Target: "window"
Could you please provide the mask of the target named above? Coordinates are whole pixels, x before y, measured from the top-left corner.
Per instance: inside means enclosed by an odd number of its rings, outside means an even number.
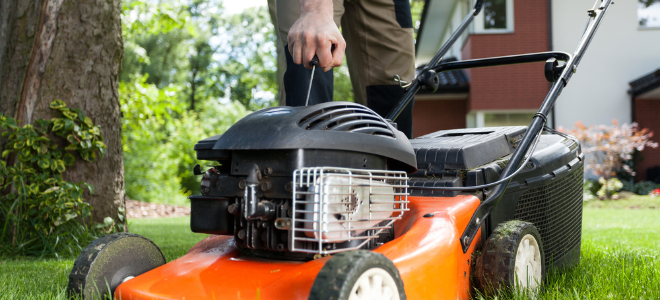
[[[512,126],[527,126],[531,123],[533,116],[534,118],[535,113],[518,113],[484,113],[484,127],[489,127]]]
[[[488,0],[484,1],[484,5],[483,9],[484,15],[484,29],[507,29],[506,19],[507,21],[506,10],[506,0]]]
[[[536,112],[531,110],[518,111],[514,110],[515,111],[473,111],[466,116],[466,123],[468,128],[483,127],[519,126],[529,126]],[[549,116],[549,121],[552,119]]]
[[[476,18],[474,22],[476,33],[506,33],[513,32],[513,0],[484,0],[482,11]],[[649,0],[652,1],[660,1],[660,0]]]
[[[660,28],[660,0],[638,0],[638,21],[640,28]]]

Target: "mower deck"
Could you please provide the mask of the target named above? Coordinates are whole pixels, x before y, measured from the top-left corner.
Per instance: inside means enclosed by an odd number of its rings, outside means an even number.
[[[115,299],[302,299],[306,299],[318,273],[330,256],[306,262],[269,260],[242,255],[235,246],[233,237],[212,235],[201,241],[182,257],[121,284],[115,292]],[[458,238],[481,201],[476,196],[461,196],[448,198],[440,197],[409,197],[409,210],[395,224],[395,239],[373,250],[391,259],[399,271],[409,299],[468,299],[472,253],[481,243],[473,243],[469,250],[464,254]]]

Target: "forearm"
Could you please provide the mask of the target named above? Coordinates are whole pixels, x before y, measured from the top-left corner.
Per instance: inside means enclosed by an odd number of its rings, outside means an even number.
[[[317,14],[326,17],[333,18],[333,0],[300,0],[301,14]]]

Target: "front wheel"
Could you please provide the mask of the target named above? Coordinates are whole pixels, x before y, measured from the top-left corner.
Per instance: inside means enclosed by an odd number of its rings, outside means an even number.
[[[526,222],[514,220],[498,225],[486,242],[481,256],[477,259],[476,280],[479,288],[484,292],[497,292],[504,289],[514,289],[525,292],[537,292],[542,288],[545,272],[545,255],[540,235],[533,224]]]
[[[85,248],[74,263],[69,279],[67,291],[70,296],[79,296],[83,299],[111,299],[116,289],[120,284],[166,263],[164,256],[158,247],[150,240],[136,234],[126,233],[112,233],[97,239]]]
[[[382,254],[364,250],[358,250],[336,254],[326,263],[317,276],[311,289],[309,299],[314,300],[328,299],[337,300],[363,300],[367,299],[390,300],[405,300],[406,296],[400,274],[392,262]]]

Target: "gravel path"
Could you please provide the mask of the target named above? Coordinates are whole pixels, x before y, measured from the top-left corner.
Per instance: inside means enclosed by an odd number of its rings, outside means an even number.
[[[152,203],[126,199],[127,216],[129,219],[134,218],[151,218],[172,217],[185,216],[190,215],[190,208],[186,207],[172,205]]]

